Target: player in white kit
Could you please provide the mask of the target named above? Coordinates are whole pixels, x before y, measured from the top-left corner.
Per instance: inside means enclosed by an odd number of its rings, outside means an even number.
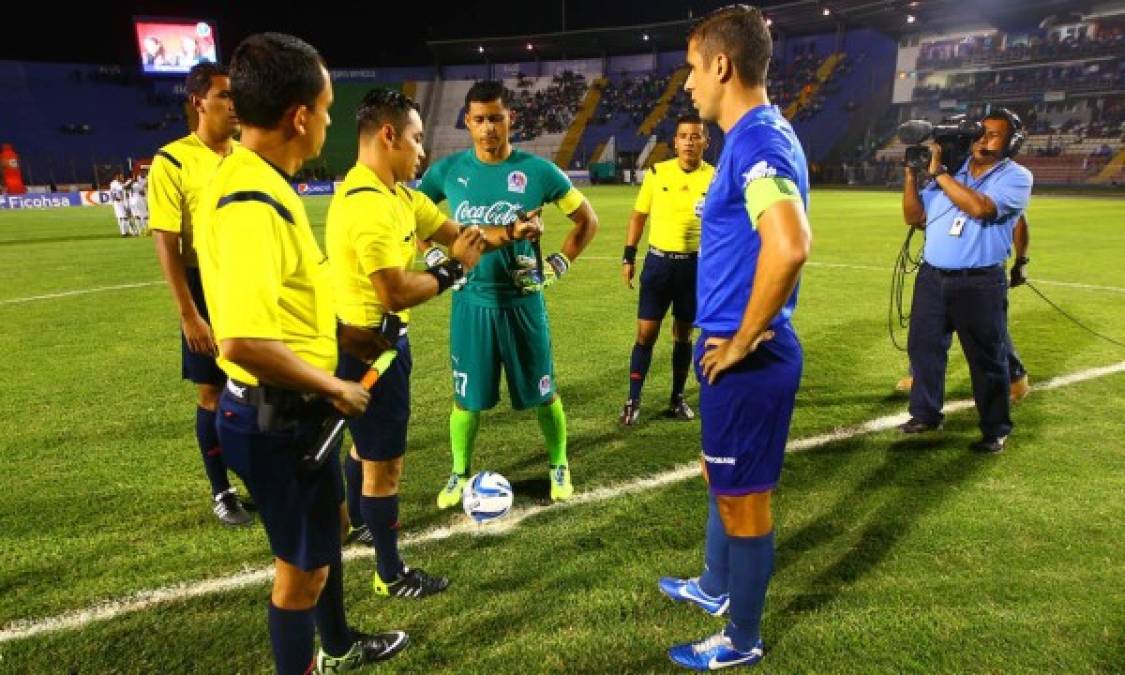
[[[127,189],[133,181],[125,181],[121,172],[117,172],[109,186],[109,194],[112,207],[113,207],[121,237],[126,237],[135,235],[130,219],[127,201]]]
[[[129,209],[132,216],[135,233],[139,236],[148,234],[147,181],[147,172],[142,172],[133,180],[129,190]]]

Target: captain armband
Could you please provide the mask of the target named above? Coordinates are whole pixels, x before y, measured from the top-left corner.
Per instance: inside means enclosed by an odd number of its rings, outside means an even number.
[[[802,202],[800,192],[792,180],[782,177],[772,176],[759,178],[747,183],[744,192],[747,212],[755,229],[758,217],[768,208],[781,201],[793,201]]]

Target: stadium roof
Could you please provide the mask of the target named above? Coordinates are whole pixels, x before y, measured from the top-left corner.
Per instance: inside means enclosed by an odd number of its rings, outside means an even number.
[[[1083,0],[768,0],[752,3],[762,8],[778,35],[820,34],[846,28],[871,28],[896,37],[911,33],[953,29],[969,25],[989,25],[1007,29],[1029,28],[1037,25],[1045,16],[1087,12],[1100,3]],[[683,49],[685,37],[695,19],[688,17],[679,20],[606,28],[595,28],[523,35],[432,40],[426,43],[440,64],[519,61],[603,56]]]

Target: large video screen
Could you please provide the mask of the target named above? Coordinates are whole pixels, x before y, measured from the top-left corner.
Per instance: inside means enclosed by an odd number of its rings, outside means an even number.
[[[193,65],[203,61],[217,62],[217,42],[213,22],[179,19],[139,19],[134,20],[138,47],[143,72],[147,74],[186,74]]]

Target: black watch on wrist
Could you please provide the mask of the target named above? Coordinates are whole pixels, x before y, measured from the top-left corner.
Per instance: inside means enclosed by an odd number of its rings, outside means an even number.
[[[1030,259],[1025,256],[1020,256],[1016,258],[1015,263],[1018,265],[1025,265],[1029,263]]]
[[[943,164],[938,167],[937,171],[931,174],[935,180],[939,176],[949,173],[947,167]]]

